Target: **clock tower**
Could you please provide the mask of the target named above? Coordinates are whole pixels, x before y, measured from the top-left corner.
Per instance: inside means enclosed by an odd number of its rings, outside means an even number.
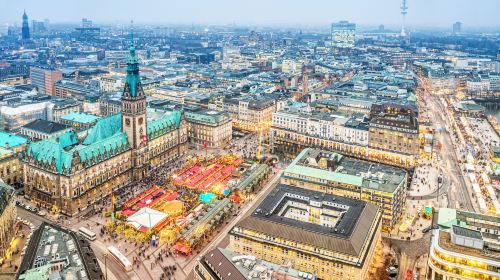
[[[133,180],[139,180],[146,176],[149,168],[148,144],[147,131],[146,97],[141,84],[139,72],[139,64],[132,38],[129,56],[127,62],[127,74],[124,89],[121,100],[122,122],[122,130],[126,133],[132,153]]]

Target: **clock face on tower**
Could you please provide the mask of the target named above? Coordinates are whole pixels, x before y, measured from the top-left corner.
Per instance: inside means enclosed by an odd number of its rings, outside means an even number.
[[[130,126],[130,119],[126,118],[128,119],[125,119],[125,122],[126,126]]]

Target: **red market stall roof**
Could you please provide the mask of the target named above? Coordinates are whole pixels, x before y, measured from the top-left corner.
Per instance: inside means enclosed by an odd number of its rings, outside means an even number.
[[[188,254],[189,254],[191,249],[188,247],[182,244],[178,244],[180,243],[177,244],[173,246],[174,250],[178,251],[187,255]]]
[[[237,195],[232,195],[229,197],[232,201],[239,202],[241,201],[241,197]]]

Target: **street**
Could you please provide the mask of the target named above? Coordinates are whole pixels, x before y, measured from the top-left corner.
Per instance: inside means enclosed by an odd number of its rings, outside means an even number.
[[[227,234],[232,228],[237,223],[243,218],[251,214],[259,204],[264,196],[266,196],[279,181],[282,171],[278,171],[260,191],[257,195],[255,195],[251,202],[245,205],[245,206],[240,212],[237,217],[224,227],[216,237],[201,251],[199,255],[205,254],[209,251],[217,247],[226,247],[221,245],[225,240],[229,238]],[[187,273],[191,273],[188,277],[188,279],[191,279],[194,267],[196,263],[198,255],[192,255],[187,263],[182,269]],[[227,242],[224,243],[227,245]]]

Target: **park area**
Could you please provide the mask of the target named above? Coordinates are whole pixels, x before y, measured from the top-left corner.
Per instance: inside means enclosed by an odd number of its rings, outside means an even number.
[[[137,239],[145,242],[150,239],[154,247],[159,242],[170,244],[180,253],[189,254],[194,246],[201,240],[218,224],[222,221],[230,211],[233,204],[242,202],[245,198],[236,187],[242,175],[242,169],[243,160],[235,155],[229,154],[217,157],[201,157],[189,158],[185,166],[170,175],[168,184],[164,186],[153,185],[121,205],[116,206],[114,218],[110,223],[114,224],[116,232],[131,237],[135,235]]]

